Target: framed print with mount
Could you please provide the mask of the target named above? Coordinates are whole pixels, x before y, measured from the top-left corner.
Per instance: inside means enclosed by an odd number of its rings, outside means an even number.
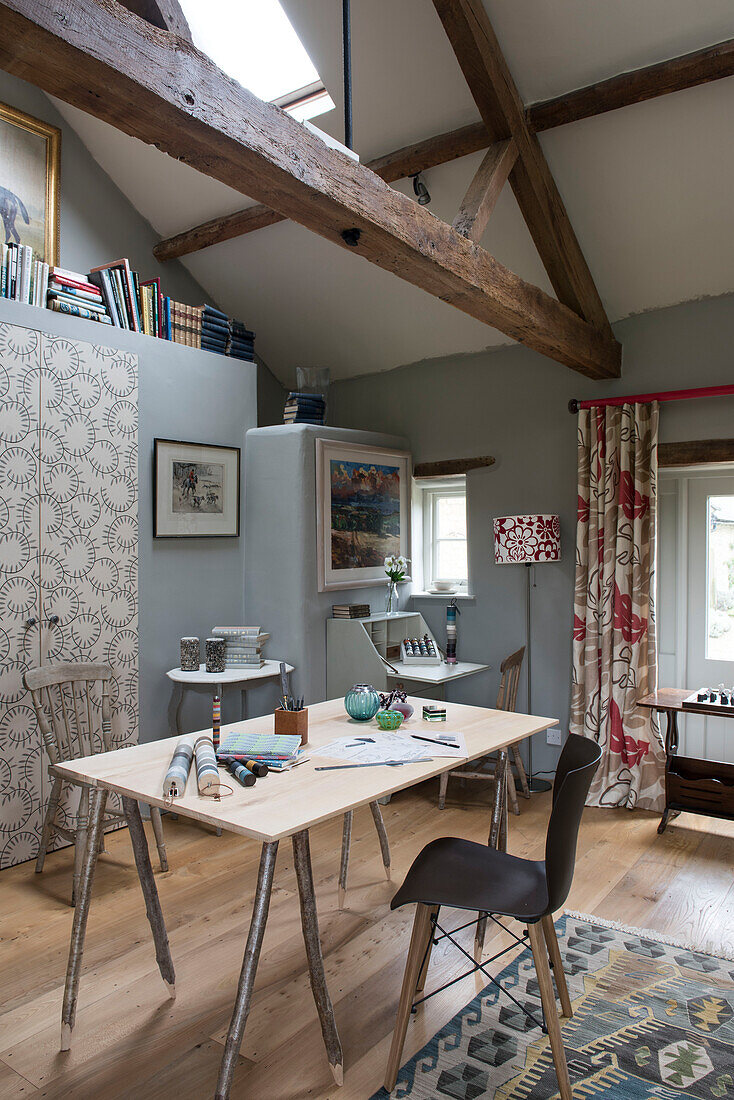
[[[155,438],[154,445],[154,538],[216,537],[238,537],[240,532],[240,448]]]
[[[392,555],[410,556],[410,511],[412,464],[410,453],[347,443],[336,440],[316,439],[317,546],[319,569],[319,591],[386,584],[385,558]]]

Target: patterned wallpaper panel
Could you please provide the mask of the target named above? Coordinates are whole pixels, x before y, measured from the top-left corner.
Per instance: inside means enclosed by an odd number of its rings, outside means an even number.
[[[138,466],[137,357],[117,350],[60,338],[10,325],[0,325],[0,484],[7,486],[0,512],[0,868],[36,856],[48,786],[37,725],[21,680],[23,670],[36,664],[70,660],[106,661],[116,673],[111,689],[114,746],[136,741],[138,724],[137,553]],[[59,820],[71,815],[69,802],[62,804]],[[40,620],[33,627],[26,624],[31,616]]]

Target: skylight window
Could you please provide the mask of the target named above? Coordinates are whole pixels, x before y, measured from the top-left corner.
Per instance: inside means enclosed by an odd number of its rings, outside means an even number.
[[[278,0],[181,0],[181,5],[190,26],[195,45],[210,57],[219,68],[263,100],[276,102],[300,121],[320,115],[334,108],[334,104],[324,87],[319,75],[289,21]]]

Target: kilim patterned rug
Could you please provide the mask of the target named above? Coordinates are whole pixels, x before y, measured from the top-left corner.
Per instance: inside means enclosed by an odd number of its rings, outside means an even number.
[[[734,1097],[734,961],[682,947],[651,932],[619,926],[569,912],[556,925],[574,1011],[574,1018],[562,1025],[574,1096],[582,1100],[727,1100]],[[492,985],[461,1010],[400,1072],[392,1097],[425,1100],[492,1098],[496,1100],[548,1100],[559,1095],[547,1037]],[[498,976],[529,1009],[540,1015],[540,998],[531,955],[527,949]],[[384,1100],[389,1094],[382,1088],[371,1100]]]

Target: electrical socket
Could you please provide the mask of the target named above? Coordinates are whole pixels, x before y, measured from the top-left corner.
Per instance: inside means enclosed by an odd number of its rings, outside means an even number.
[[[546,730],[547,745],[561,746],[561,729],[557,727]]]

